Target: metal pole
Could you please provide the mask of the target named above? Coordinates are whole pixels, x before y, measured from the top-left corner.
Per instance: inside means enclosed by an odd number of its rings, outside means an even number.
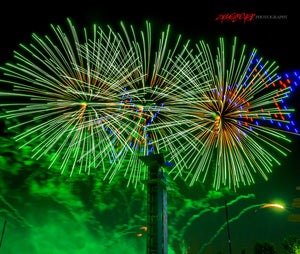
[[[5,230],[6,224],[6,220],[5,220],[2,232],[0,243],[0,249],[1,249],[3,238]]]
[[[162,172],[161,168],[165,163],[162,154],[151,154],[148,156],[141,156],[140,159],[145,162],[148,167],[148,180],[146,181],[147,185],[147,254],[168,254],[168,243],[167,220],[167,191],[166,174]]]
[[[227,227],[228,239],[229,249],[229,253],[232,254],[231,244],[230,233],[229,225],[229,221],[228,210],[227,203],[225,200],[225,209],[226,213]]]

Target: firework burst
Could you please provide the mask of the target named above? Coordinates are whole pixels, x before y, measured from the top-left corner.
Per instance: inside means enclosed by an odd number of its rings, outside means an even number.
[[[15,52],[16,63],[7,65],[2,69],[8,79],[2,82],[14,84],[14,91],[10,93],[1,93],[1,95],[19,97],[17,103],[2,104],[1,106],[14,108],[6,111],[5,118],[19,118],[21,123],[9,128],[26,127],[15,139],[24,141],[22,147],[28,145],[32,146],[33,157],[38,159],[47,153],[52,154],[50,167],[58,159],[63,173],[66,168],[71,175],[76,167],[81,171],[89,172],[91,165],[95,164],[96,155],[103,167],[111,156],[116,133],[123,128],[120,112],[120,106],[126,93],[126,88],[130,86],[132,76],[131,73],[136,69],[130,69],[133,64],[132,51],[123,52],[120,47],[120,41],[112,32],[110,28],[106,34],[101,28],[94,27],[90,36],[85,29],[83,42],[81,43],[73,25],[69,20],[70,29],[72,36],[68,37],[59,26],[52,28],[55,34],[55,41],[47,36],[43,37],[33,34],[33,43],[28,46],[21,45],[22,53]],[[97,42],[98,48],[89,48],[88,39]],[[92,55],[97,57],[97,63],[91,63],[90,59]]]
[[[92,167],[100,167],[110,182],[120,170],[126,178],[136,186],[139,181],[147,178],[147,171],[139,156],[151,153],[167,152],[167,158],[179,168],[184,161],[181,157],[184,149],[179,138],[183,137],[187,143],[188,138],[185,127],[188,121],[188,100],[193,98],[189,93],[190,83],[204,75],[204,71],[195,78],[185,74],[191,64],[189,60],[191,52],[188,48],[189,42],[182,44],[180,35],[169,47],[170,25],[161,35],[160,39],[153,43],[150,23],[146,21],[146,30],[138,35],[132,28],[129,33],[122,22],[123,35],[116,33],[109,27],[106,33],[102,28],[94,26],[91,35],[84,29],[84,38],[80,40],[72,23],[68,20],[72,36],[70,37],[58,26],[52,26],[55,36],[55,41],[47,36],[42,38],[34,34],[34,42],[28,46],[21,45],[22,53],[15,52],[16,64],[8,64],[2,69],[8,78],[2,82],[14,84],[13,93],[1,93],[1,95],[19,97],[21,101],[0,105],[13,108],[6,111],[5,118],[19,118],[21,123],[10,128],[24,127],[23,132],[14,138],[23,142],[23,146],[33,146],[33,157],[38,159],[47,154],[52,154],[50,166],[59,160],[62,172],[67,171],[72,175],[75,169],[89,173]]]
[[[14,91],[10,93],[1,93],[1,95],[18,97],[15,103],[1,104],[8,109],[3,117],[20,119],[20,123],[9,128],[23,128],[21,133],[14,138],[23,142],[22,146],[33,145],[33,157],[38,159],[45,154],[51,154],[51,165],[59,160],[62,172],[67,171],[72,175],[75,169],[89,173],[92,167],[100,167],[110,182],[120,172],[136,186],[140,180],[147,179],[147,171],[139,156],[148,155],[152,152],[165,154],[165,158],[175,166],[168,173],[175,173],[175,177],[187,174],[186,178],[192,185],[196,180],[204,181],[210,176],[213,181],[213,187],[217,189],[224,185],[235,188],[242,183],[246,185],[254,182],[253,174],[258,172],[266,179],[274,164],[280,164],[274,152],[285,155],[289,150],[280,143],[289,140],[285,133],[298,132],[291,118],[292,109],[287,108],[284,102],[299,77],[298,73],[286,74],[282,77],[277,75],[278,66],[258,57],[255,49],[248,53],[244,45],[239,53],[235,38],[230,57],[225,56],[225,46],[222,38],[214,60],[209,46],[202,42],[197,45],[197,55],[191,50],[189,41],[182,43],[181,35],[171,41],[170,26],[162,33],[158,40],[152,40],[151,24],[146,21],[146,30],[137,34],[132,26],[128,29],[121,23],[123,33],[116,33],[108,26],[107,31],[95,26],[90,34],[85,29],[83,38],[79,39],[74,27],[69,20],[71,36],[67,36],[59,26],[52,28],[56,38],[33,36],[34,42],[28,46],[21,45],[22,53],[15,52],[16,63],[1,68],[8,79],[1,81],[14,85]]]
[[[190,106],[190,126],[187,126],[192,137],[190,143],[186,143],[186,152],[183,158],[190,167],[186,179],[190,179],[191,186],[197,180],[205,181],[209,177],[213,179],[213,186],[217,189],[224,185],[235,188],[240,186],[240,183],[247,184],[254,183],[253,173],[259,172],[267,181],[267,175],[275,164],[281,165],[275,154],[285,155],[289,150],[282,145],[283,142],[290,142],[285,133],[298,133],[297,129],[293,128],[294,122],[290,120],[292,109],[287,108],[283,103],[291,90],[291,80],[277,75],[278,66],[275,64],[258,57],[255,49],[247,53],[244,45],[239,54],[235,38],[230,57],[226,55],[224,41],[221,37],[216,59],[213,58],[209,46],[202,42],[197,45],[199,54],[194,63],[209,71],[202,83],[210,85],[210,91],[199,89],[200,85],[194,86],[191,93],[194,99]],[[295,73],[295,77],[299,76]]]
[[[189,118],[189,101],[195,99],[190,92],[191,86],[202,78],[206,73],[205,68],[200,69],[195,65],[191,59],[192,52],[189,48],[189,40],[185,44],[181,42],[181,36],[176,37],[175,43],[169,42],[170,38],[170,26],[163,32],[157,41],[152,39],[151,26],[149,22],[146,22],[146,31],[141,31],[139,36],[131,25],[129,33],[125,25],[121,23],[123,31],[122,35],[124,36],[122,47],[124,51],[132,50],[134,58],[131,75],[131,85],[128,92],[131,101],[124,101],[128,104],[122,108],[124,117],[124,121],[136,127],[136,132],[128,131],[125,127],[122,131],[122,137],[124,137],[123,147],[116,146],[119,155],[111,161],[112,165],[107,172],[107,175],[111,181],[115,175],[122,167],[125,168],[125,175],[129,175],[132,182],[136,183],[141,179],[146,179],[147,175],[143,162],[138,159],[140,155],[147,155],[151,152],[159,153],[163,152],[168,161],[171,161],[175,171],[181,174],[181,168],[185,162],[182,158],[186,148],[182,141],[189,142],[189,130],[185,128],[190,121]],[[192,67],[199,71],[195,78],[188,75]],[[123,158],[127,158],[128,163],[121,165],[118,159],[120,155]],[[209,90],[208,85],[202,84],[202,91]],[[90,48],[96,47],[94,41],[90,41]],[[95,57],[91,60],[96,64],[99,58]]]

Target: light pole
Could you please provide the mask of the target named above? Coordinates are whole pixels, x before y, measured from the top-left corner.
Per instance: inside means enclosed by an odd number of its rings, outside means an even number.
[[[0,249],[1,249],[3,238],[5,230],[6,225],[6,221],[5,219],[2,232],[1,236],[0,245]]]
[[[229,253],[232,254],[231,243],[230,233],[229,224],[229,219],[228,212],[227,201],[225,201],[225,207],[226,215],[227,227],[228,241],[229,249]]]

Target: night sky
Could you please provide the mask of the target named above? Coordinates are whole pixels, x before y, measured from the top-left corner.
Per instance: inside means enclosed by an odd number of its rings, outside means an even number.
[[[215,2],[210,4],[192,3],[185,1],[166,4],[159,2],[142,2],[135,4],[124,1],[120,4],[112,1],[108,3],[84,1],[80,2],[74,1],[66,5],[61,2],[51,2],[43,4],[17,3],[10,1],[2,10],[1,20],[0,61],[1,66],[12,60],[13,50],[18,49],[18,43],[30,43],[32,32],[42,35],[51,33],[50,24],[67,26],[66,18],[70,17],[76,27],[78,34],[83,28],[97,24],[103,26],[110,25],[116,29],[120,29],[119,22],[124,20],[125,24],[133,24],[136,30],[144,29],[145,20],[149,20],[153,24],[152,34],[159,33],[171,23],[171,33],[175,35],[182,34],[185,40],[191,39],[192,43],[202,40],[217,46],[219,37],[224,37],[229,46],[233,41],[234,36],[238,36],[238,45],[247,44],[248,48],[256,48],[261,56],[271,61],[276,61],[280,67],[280,73],[295,71],[300,71],[299,15],[295,10],[299,7],[285,5],[279,2],[275,5],[267,7],[257,7],[253,3],[247,7],[232,6],[228,5],[221,6]],[[294,198],[300,198],[300,190],[296,191],[296,186],[300,186],[300,136],[291,136],[293,141],[288,147],[293,151],[286,157],[279,157],[282,166],[275,166],[267,182],[260,176],[256,175],[256,184],[249,187],[241,188],[234,194],[225,193],[221,197],[213,198],[208,202],[211,206],[222,206],[225,200],[230,201],[241,195],[255,194],[255,198],[245,198],[229,207],[229,217],[235,217],[245,208],[251,205],[266,203],[281,203],[287,208],[283,210],[272,208],[259,209],[254,208],[242,215],[240,219],[230,224],[232,246],[234,254],[240,253],[242,248],[246,248],[247,253],[252,253],[252,249],[256,241],[269,241],[274,242],[280,254],[280,243],[287,234],[300,234],[300,222],[288,222],[288,215],[300,213],[300,208],[293,208],[292,203]],[[48,208],[56,214],[63,209],[58,206],[58,202],[51,201],[41,188],[37,191],[27,192],[40,197],[37,201],[29,195],[17,194],[23,189],[19,186],[29,184],[18,179],[29,176],[15,169],[14,176],[9,175],[7,160],[0,169],[0,177],[6,189],[0,194],[18,210],[15,214],[23,214],[30,222],[35,220],[29,216],[30,212],[28,205],[32,204],[37,206],[33,210],[37,216],[39,210],[46,212]],[[188,253],[197,253],[201,244],[206,243],[225,221],[225,211],[222,209],[216,213],[210,212],[195,220],[185,233],[186,240],[190,249]],[[220,14],[245,12],[260,15],[284,15],[288,18],[275,20],[269,19],[246,22],[240,21],[235,22],[227,21],[222,22],[215,20]],[[207,185],[183,189],[187,192],[180,191],[180,199],[191,198],[195,200],[209,197],[210,186]],[[74,209],[73,213],[77,213],[72,203],[68,204],[68,196],[74,203],[85,198],[90,194],[87,190],[89,181],[95,181],[94,177],[77,188],[86,190],[82,194],[68,192],[63,202],[65,210]],[[226,230],[222,232],[202,253],[216,253],[219,249],[228,254]],[[298,129],[300,125],[300,87],[294,91],[287,104],[296,109],[294,116]],[[11,248],[4,244],[19,242],[18,237],[23,237],[19,231],[14,237],[8,234],[15,227],[7,226],[7,231],[3,243],[3,253],[19,253],[16,248]],[[99,195],[107,195],[102,200],[104,205],[110,199],[116,201],[114,209],[123,210],[122,202],[117,201],[118,195],[112,186],[113,191],[99,192]],[[75,230],[78,239],[67,241],[68,245],[72,241],[80,241],[80,229],[84,235],[95,236],[90,227],[69,227],[71,235]],[[1,199],[0,204],[0,228],[9,213],[2,210],[14,211]],[[43,239],[45,247],[30,253],[70,253],[68,252],[50,251],[45,239]],[[85,214],[91,204],[84,204],[78,211],[78,215],[74,215],[77,221],[85,221],[87,217],[81,218],[79,210],[83,208]],[[170,205],[173,213],[180,202],[173,201],[172,194],[170,194],[171,201]],[[106,213],[105,219],[113,224],[114,217]],[[104,253],[118,253],[118,247],[109,249]],[[184,227],[186,221],[180,220],[176,228]],[[96,247],[97,239],[87,238],[84,242],[91,241]],[[196,214],[195,210],[186,211],[185,216]],[[24,199],[27,206],[20,206],[20,199]],[[135,216],[140,210],[132,209]],[[51,220],[47,216],[49,225],[54,225]],[[3,179],[9,179],[9,184],[5,184]],[[20,195],[15,200],[11,195]],[[67,236],[58,234],[58,239]],[[132,245],[136,244],[136,239],[132,239]],[[95,249],[82,248],[93,252]],[[53,245],[55,238],[51,232]],[[50,226],[49,230],[57,231]],[[132,194],[140,198],[140,194]],[[126,216],[122,222],[126,224]],[[136,246],[144,246],[141,242]],[[175,232],[170,229],[168,234]],[[128,189],[125,195],[130,195]],[[65,216],[62,220],[67,223]],[[58,192],[53,192],[54,194],[59,196]],[[93,213],[94,218],[99,218]],[[23,228],[25,235],[27,230]]]

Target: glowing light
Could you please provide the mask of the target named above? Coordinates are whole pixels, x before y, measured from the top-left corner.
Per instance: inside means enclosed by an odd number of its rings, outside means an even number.
[[[277,204],[266,204],[260,207],[261,209],[266,208],[271,208],[272,207],[277,208],[284,209],[284,206]]]

